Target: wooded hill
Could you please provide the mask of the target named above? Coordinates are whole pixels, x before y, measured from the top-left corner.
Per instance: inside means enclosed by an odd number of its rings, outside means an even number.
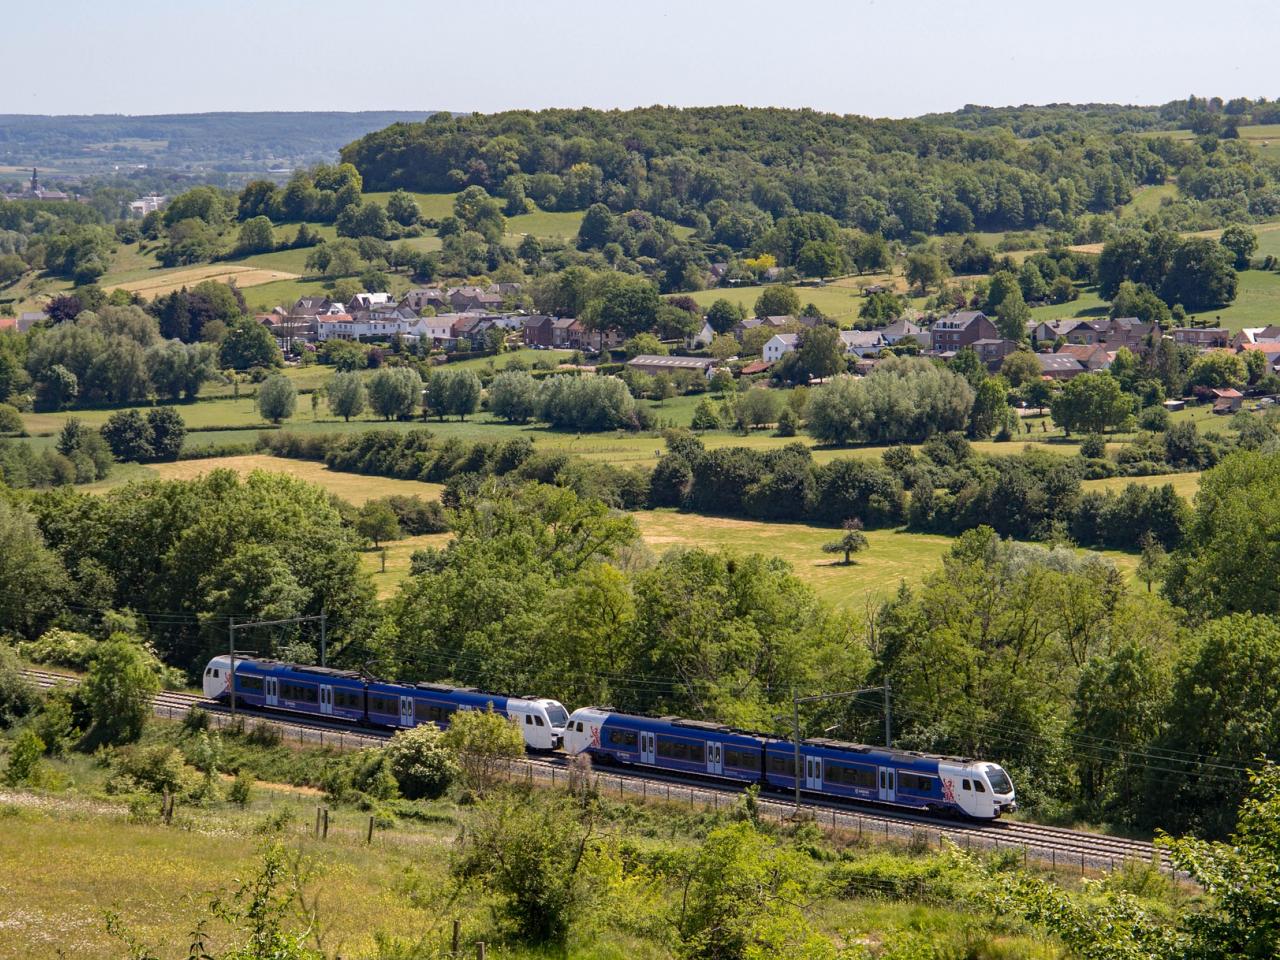
[[[1111,212],[1129,201],[1136,186],[1178,180],[1190,200],[1212,204],[1218,214],[1248,219],[1280,212],[1276,167],[1250,144],[1231,137],[1237,124],[1267,113],[1273,105],[1248,103],[1249,113],[1228,114],[1221,101],[1193,101],[1160,108],[1044,107],[989,111],[983,108],[913,120],[879,120],[798,110],[735,107],[520,111],[458,117],[439,114],[417,124],[398,123],[347,145],[341,157],[359,167],[367,188],[451,191],[474,184],[507,198],[510,209],[522,209],[527,198],[543,209],[581,209],[600,201],[616,211],[642,209],[694,226],[718,223],[730,211],[747,224],[802,212],[826,213],[845,225],[888,236],[1069,226],[1080,214]],[[1205,131],[1202,141],[1148,132],[1185,126]]]

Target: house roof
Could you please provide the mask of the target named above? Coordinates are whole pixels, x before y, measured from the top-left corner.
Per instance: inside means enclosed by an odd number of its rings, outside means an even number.
[[[1255,351],[1260,352],[1269,357],[1280,355],[1280,341],[1257,341],[1241,344],[1241,350]]]
[[[744,375],[751,375],[766,371],[772,365],[762,360],[758,361],[754,361],[745,365],[741,368],[740,373]]]
[[[1046,373],[1058,372],[1083,371],[1084,367],[1077,358],[1068,354],[1047,354],[1037,353],[1035,355],[1040,364],[1042,371]]]
[[[883,343],[883,337],[880,331],[840,330],[839,335],[841,340],[848,346],[877,346]]]
[[[776,340],[787,345],[794,346],[798,341],[799,335],[795,333],[780,333],[774,335],[769,342]]]
[[[883,336],[900,336],[917,335],[924,332],[924,328],[904,318],[899,318],[879,331]]]
[[[1093,359],[1096,354],[1107,354],[1106,347],[1100,344],[1065,344],[1055,351],[1055,355],[1070,355],[1083,362]]]
[[[1211,392],[1217,397],[1221,399],[1229,399],[1242,398],[1243,394],[1239,391],[1233,388],[1214,388]]]
[[[957,311],[939,318],[933,325],[934,329],[953,330],[965,330],[973,323],[981,319],[987,319],[981,311]]]

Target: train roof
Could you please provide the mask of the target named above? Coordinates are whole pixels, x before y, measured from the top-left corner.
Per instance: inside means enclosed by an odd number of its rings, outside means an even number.
[[[802,745],[811,745],[844,752],[871,753],[882,754],[894,757],[934,760],[965,764],[973,762],[973,758],[952,756],[905,750],[819,737],[802,740]]]

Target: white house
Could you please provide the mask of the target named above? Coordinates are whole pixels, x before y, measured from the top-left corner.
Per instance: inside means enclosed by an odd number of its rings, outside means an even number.
[[[773,363],[796,348],[800,335],[793,333],[782,333],[775,335],[764,344],[762,351],[763,360],[768,363]]]
[[[691,335],[686,338],[686,345],[688,349],[697,349],[709,346],[714,338],[715,332],[709,323],[704,320],[702,327],[697,333]]]

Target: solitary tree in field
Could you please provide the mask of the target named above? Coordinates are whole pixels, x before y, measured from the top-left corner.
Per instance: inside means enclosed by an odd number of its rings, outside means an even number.
[[[381,541],[398,539],[401,534],[398,518],[388,504],[381,501],[373,500],[366,503],[360,510],[356,520],[356,530],[367,539],[373,541],[375,547],[380,547]]]
[[[327,388],[327,399],[330,410],[335,414],[343,417],[348,423],[352,416],[358,416],[365,409],[368,397],[363,381],[359,374],[354,372],[336,373]]]
[[[868,540],[863,532],[863,523],[858,519],[854,518],[845,521],[843,525],[843,534],[838,540],[825,544],[822,549],[828,553],[844,553],[844,565],[852,565],[852,554],[868,548]]]
[[[279,423],[293,415],[296,407],[296,390],[292,382],[282,374],[276,374],[266,379],[259,388],[257,402],[261,416],[273,423]]]

